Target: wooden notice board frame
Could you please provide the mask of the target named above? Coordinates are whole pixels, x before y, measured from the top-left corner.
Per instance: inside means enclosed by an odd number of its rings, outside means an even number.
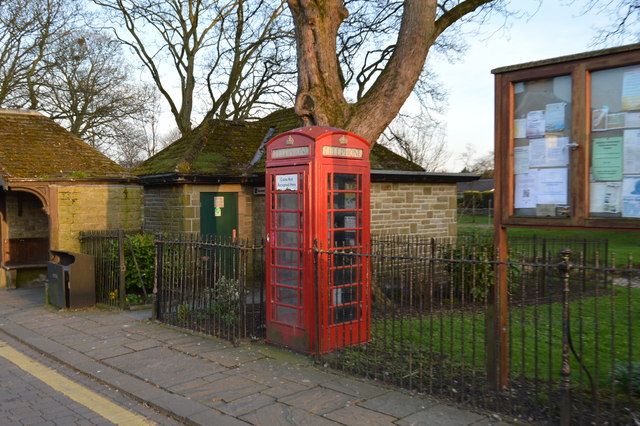
[[[640,44],[616,48],[501,68],[492,71],[495,75],[495,188],[496,206],[495,223],[497,227],[514,226],[536,226],[584,229],[601,228],[627,230],[640,230],[640,218],[591,217],[589,211],[589,168],[591,132],[591,72],[640,64]],[[514,215],[514,84],[521,82],[526,82],[557,77],[570,74],[572,82],[572,104],[570,141],[578,145],[570,151],[569,175],[570,185],[568,193],[570,209],[569,217],[564,218],[536,217],[520,217]]]
[[[499,389],[508,386],[508,296],[506,263],[508,259],[507,232],[508,227],[539,227],[583,230],[608,229],[640,231],[640,218],[596,217],[590,213],[590,168],[592,129],[591,83],[593,72],[630,66],[640,66],[640,43],[620,47],[499,68],[492,71],[495,76],[495,191],[494,238],[499,261],[497,274],[498,278],[494,293],[492,306],[487,319],[489,353],[486,359],[497,361],[486,364],[491,385]],[[566,115],[567,131],[563,136],[569,137],[568,187],[567,192],[567,215],[555,217],[541,217],[514,214],[514,201],[515,177],[514,170],[515,124],[515,89],[522,90],[518,84],[557,78],[563,76],[571,76],[570,111]]]

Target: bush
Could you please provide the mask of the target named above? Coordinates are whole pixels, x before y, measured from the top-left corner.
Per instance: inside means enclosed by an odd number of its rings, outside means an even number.
[[[205,290],[205,296],[209,299],[209,292],[213,291],[212,303],[209,311],[226,326],[233,326],[238,322],[239,316],[239,302],[240,298],[239,289],[239,280],[223,276],[214,284],[214,288]]]
[[[631,371],[629,371],[629,367],[627,363],[620,363],[616,365],[613,373],[615,382],[623,392],[628,389],[631,384],[631,392],[637,396],[640,396],[640,362],[631,362]]]
[[[462,284],[464,281],[464,289],[465,297],[470,297],[475,301],[484,301],[489,289],[493,286],[495,278],[494,265],[490,262],[493,258],[493,249],[492,242],[477,240],[466,246],[464,253],[461,246],[455,244],[443,249],[441,255],[443,259],[452,259],[455,261],[447,265],[447,286],[452,282],[454,287],[453,291],[454,297],[461,298],[463,290]],[[472,263],[467,261],[471,260],[478,261]],[[475,251],[472,251],[472,246]]]
[[[477,191],[463,191],[463,206],[466,208],[480,208],[482,199],[481,192]]]
[[[154,274],[155,248],[153,235],[147,234],[137,234],[125,236],[125,255],[126,273],[125,277],[127,294],[150,294],[153,288]]]
[[[490,190],[489,191],[485,191],[481,192],[481,207],[484,208],[492,208],[494,205],[493,200],[493,196],[494,192]]]

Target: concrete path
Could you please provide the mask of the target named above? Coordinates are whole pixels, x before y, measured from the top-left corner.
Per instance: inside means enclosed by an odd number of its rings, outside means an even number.
[[[462,409],[429,398],[412,396],[407,393],[385,387],[378,383],[349,377],[316,367],[308,357],[260,344],[248,344],[236,347],[225,341],[185,332],[146,320],[148,313],[127,313],[94,309],[78,311],[56,311],[42,307],[42,289],[0,291],[0,331],[39,352],[142,403],[174,419],[187,424],[220,425],[336,425],[434,425],[497,424],[495,417]]]

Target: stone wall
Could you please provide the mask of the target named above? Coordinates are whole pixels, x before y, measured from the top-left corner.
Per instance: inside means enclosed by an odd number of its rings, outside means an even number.
[[[179,233],[185,231],[185,212],[187,205],[188,197],[184,196],[183,185],[171,185],[169,186],[148,186],[144,188],[144,229],[148,232],[158,232]]]
[[[266,197],[263,195],[253,195],[253,234],[254,238],[263,238],[266,233]]]
[[[456,184],[407,183],[371,183],[371,221],[372,233],[380,235],[410,234],[431,237],[455,237],[457,232],[456,215]],[[263,236],[265,232],[265,196],[253,196],[253,232],[256,237]]]
[[[8,233],[8,239],[33,238],[49,238],[49,220],[47,214],[44,212],[42,203],[35,195],[25,192],[19,192],[9,191],[5,193],[6,195],[6,202]]]
[[[432,237],[444,237],[455,236],[457,232],[456,215],[456,184],[400,183],[381,183],[377,182],[371,184],[371,221],[372,233],[389,235],[394,234],[408,234]]]
[[[57,216],[53,223],[57,223],[56,229],[52,230],[51,248],[55,249],[75,251],[80,251],[79,232],[89,230],[105,230],[112,229],[139,230],[142,226],[142,187],[135,184],[77,184],[68,186],[53,186],[53,194],[57,193],[57,212],[53,213]]]
[[[404,183],[375,183],[371,184],[371,216],[372,233],[389,235],[396,234],[409,234],[433,237],[444,237],[455,236],[457,231],[456,216],[456,184]],[[163,187],[145,187],[145,230],[152,232],[159,232],[163,231],[196,233],[200,231],[200,192],[238,192],[239,234],[240,238],[259,238],[265,234],[265,196],[253,196],[253,188],[236,184],[225,184],[221,185],[178,185]]]
[[[253,201],[252,188],[235,184],[207,185],[181,184],[161,187],[152,186],[146,187],[144,193],[144,227],[147,232],[175,232],[200,233],[200,194],[211,192],[233,192],[238,193],[238,237],[243,238],[253,238]]]

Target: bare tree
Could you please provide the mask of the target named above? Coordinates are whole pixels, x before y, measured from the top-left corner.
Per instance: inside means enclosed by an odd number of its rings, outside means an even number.
[[[0,106],[20,108],[27,107],[33,109],[38,108],[38,96],[45,66],[44,59],[58,40],[66,35],[79,15],[76,0],[1,0],[0,5]]]
[[[293,35],[288,17],[284,16],[286,9],[286,0],[277,0],[270,6],[264,0],[238,0],[234,13],[225,18],[223,23],[229,30],[220,32],[216,53],[211,59],[206,79],[210,99],[206,116],[224,119],[240,120],[254,117],[261,112],[290,106],[294,98],[295,62],[295,50],[290,47],[294,44]]]
[[[628,41],[636,42],[640,40],[640,1],[636,0],[609,0],[605,1],[589,0],[584,8],[584,12],[592,10],[609,18],[609,23],[600,28],[595,40],[596,43],[614,43]]]
[[[499,0],[446,0],[438,2],[434,0],[407,0],[402,3],[402,10],[396,42],[374,73],[375,79],[369,80],[363,93],[355,102],[348,102],[344,90],[345,79],[339,67],[336,41],[339,28],[350,14],[343,0],[287,0],[293,16],[296,34],[298,58],[298,89],[295,108],[306,124],[331,125],[345,128],[360,134],[366,138],[375,141],[398,113],[414,89],[423,72],[427,55],[447,29],[458,25],[473,18],[484,20],[492,12],[505,12],[504,2]]]
[[[113,22],[113,30],[121,43],[129,47],[141,61],[166,101],[180,131],[184,133],[192,129],[195,105],[200,97],[205,102],[206,117],[243,118],[250,116],[253,110],[270,103],[288,94],[279,78],[291,79],[292,68],[286,71],[285,49],[281,40],[291,32],[283,27],[282,13],[285,9],[283,0],[269,2],[265,0],[169,0],[162,2],[151,0],[94,0],[94,3],[109,11]],[[178,81],[177,93],[171,85]],[[209,94],[205,100],[203,94]]]
[[[481,174],[483,178],[489,178],[493,177],[494,167],[494,152],[492,151],[482,154],[478,154],[475,148],[471,144],[467,144],[464,151],[460,154],[459,158],[463,163],[464,167],[462,172]]]
[[[411,161],[421,166],[428,172],[438,172],[444,169],[449,153],[446,148],[445,133],[438,123],[423,113],[413,116],[400,114],[383,133],[379,141],[383,145],[391,149]]]
[[[119,44],[106,35],[98,32],[76,32],[59,41],[52,55],[46,59],[47,69],[40,96],[40,106],[50,117],[59,122],[73,133],[103,152],[113,154],[114,147],[121,141],[140,137],[140,131],[130,132],[136,126],[130,123],[138,118],[147,106],[146,92],[129,79],[127,68],[122,65],[124,61]]]

